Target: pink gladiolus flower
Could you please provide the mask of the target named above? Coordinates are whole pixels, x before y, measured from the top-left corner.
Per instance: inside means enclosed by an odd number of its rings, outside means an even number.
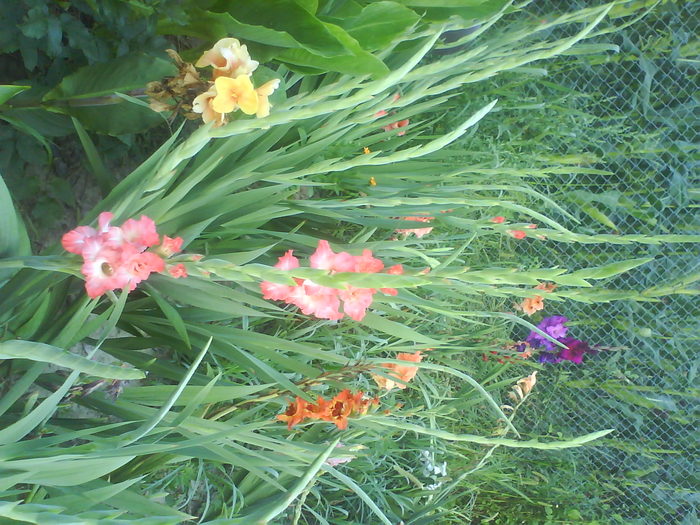
[[[384,131],[391,131],[400,128],[405,127],[409,125],[409,121],[408,119],[404,119],[404,120],[399,121],[383,126]],[[400,131],[397,133],[400,137],[401,136],[405,135],[405,131]]]
[[[379,272],[383,269],[384,265],[382,261],[373,257],[371,250],[364,249],[361,256],[355,257],[355,262],[354,271],[361,273],[375,273]]]
[[[98,297],[107,291],[124,287],[127,283],[122,275],[117,274],[121,261],[121,254],[119,250],[111,248],[100,242],[99,238],[90,238],[85,245],[82,254],[84,259],[84,263],[81,268],[81,273],[85,276],[86,280],[85,286],[89,297],[94,298]]]
[[[314,315],[318,318],[322,319],[337,320],[342,318],[343,314],[339,312],[340,302],[337,289],[318,285],[306,279],[301,285],[294,287],[289,295],[288,302],[299,307],[304,315]]]
[[[392,275],[402,275],[404,271],[403,267],[400,263],[389,268],[386,273]],[[396,296],[399,292],[394,288],[380,288],[380,291],[387,295]]]
[[[400,128],[405,127],[409,125],[409,119],[404,119],[381,127],[386,131],[391,131]],[[388,115],[388,112],[385,110],[379,110],[374,114],[375,118],[379,118]],[[400,97],[399,93],[393,96],[393,102],[397,101]],[[405,131],[399,131],[397,134],[400,136],[405,135]]]
[[[172,277],[177,278],[183,278],[188,276],[186,268],[183,263],[179,263],[168,268],[168,271]]]
[[[369,288],[358,288],[349,285],[346,290],[341,290],[337,293],[343,301],[343,312],[356,321],[362,321],[366,314],[366,310],[371,304],[373,300],[373,295],[377,290]]]
[[[157,251],[163,256],[167,258],[181,251],[183,242],[183,238],[179,237],[172,238],[164,235],[160,245]]]
[[[513,237],[520,240],[520,239],[524,239],[527,235],[524,231],[520,230],[507,230],[507,233]]]
[[[505,222],[505,217],[501,216],[497,216],[490,219],[491,222],[497,224],[501,224]]]
[[[373,288],[363,288],[349,285],[341,290],[317,284],[308,279],[297,279],[297,286],[292,286],[263,281],[260,285],[264,298],[270,300],[280,300],[298,307],[304,315],[313,315],[319,319],[339,320],[346,316],[361,322],[377,291]],[[334,253],[327,241],[319,240],[316,251],[310,256],[309,261],[312,268],[326,270],[331,274],[343,272],[378,273],[384,268],[384,263],[373,256],[371,250],[363,250],[362,255],[354,256],[346,252]],[[287,270],[299,267],[299,262],[290,249],[274,267]],[[391,274],[402,274],[404,268],[400,265],[395,265],[387,271]],[[397,290],[390,288],[384,288],[382,292],[396,296]]]
[[[142,249],[153,246],[159,243],[159,238],[154,221],[143,214],[139,220],[129,219],[121,226],[121,230],[124,241]]]
[[[416,237],[421,238],[426,235],[432,231],[433,227],[425,227],[427,228],[405,229],[396,229],[395,232],[403,234],[407,237],[414,233]],[[401,217],[402,220],[410,221],[414,221],[428,223],[432,221],[435,217],[411,216]]]
[[[80,226],[65,234],[62,239],[62,245],[67,251],[81,255],[84,261],[80,271],[85,277],[85,287],[90,298],[96,298],[110,290],[127,288],[132,292],[140,282],[148,278],[151,273],[165,271],[166,267],[165,262],[161,256],[146,249],[159,243],[160,239],[154,221],[145,215],[138,220],[129,219],[120,227],[109,225],[114,215],[108,211],[99,214],[97,230],[87,226]],[[182,238],[171,239],[165,236],[161,253],[165,252],[170,255],[179,249],[182,243]],[[177,277],[183,277],[187,275],[184,265],[180,264],[169,268],[170,273]]]
[[[316,251],[310,256],[309,261],[312,268],[329,270],[332,268],[335,258],[335,254],[332,250],[328,242],[324,240],[319,240]]]
[[[63,235],[61,242],[64,249],[69,252],[80,255],[82,254],[86,242],[90,239],[96,237],[97,231],[93,228],[86,226],[80,226]]]
[[[263,292],[263,298],[269,300],[280,300],[287,301],[292,291],[295,287],[293,286],[263,281],[260,285]],[[293,256],[293,250],[288,250],[284,256],[278,258],[278,262],[274,267],[284,270],[294,269],[299,267],[299,262],[297,258]]]

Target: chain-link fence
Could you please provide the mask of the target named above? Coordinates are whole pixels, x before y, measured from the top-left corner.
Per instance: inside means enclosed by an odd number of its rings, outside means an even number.
[[[700,250],[693,244],[636,245],[560,244],[548,252],[546,242],[523,245],[523,255],[547,265],[572,269],[639,257],[654,257],[653,261],[603,284],[607,287],[648,293],[655,301],[622,301],[592,305],[567,302],[562,314],[571,319],[570,335],[608,348],[581,367],[569,366],[545,372],[551,392],[530,414],[534,430],[547,433],[549,423],[576,434],[611,427],[617,431],[603,446],[580,449],[571,457],[582,480],[599,484],[599,515],[584,518],[608,518],[610,523],[645,523],[656,524],[698,523],[697,442],[696,416],[697,406],[697,350],[700,331],[700,308],[698,280],[700,273]],[[592,117],[596,140],[575,136],[586,130],[573,130],[567,154],[588,153],[597,160],[590,166],[610,173],[550,177],[539,189],[578,210],[580,224],[567,224],[577,231],[628,234],[697,234],[700,229],[698,210],[697,129],[698,2],[664,2],[643,19],[617,33],[601,35],[588,43],[608,42],[620,46],[617,53],[565,57],[548,66],[548,82],[580,93],[578,110]],[[573,2],[534,2],[532,13],[541,18],[576,7]]]

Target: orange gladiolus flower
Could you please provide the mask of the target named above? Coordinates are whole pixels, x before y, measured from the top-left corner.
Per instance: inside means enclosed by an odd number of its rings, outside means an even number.
[[[317,399],[317,404],[309,403],[298,397],[288,407],[284,414],[276,416],[278,420],[288,422],[288,430],[305,419],[317,419],[334,423],[341,431],[348,427],[348,418],[352,415],[363,415],[367,413],[371,405],[380,403],[378,398],[370,399],[365,399],[362,390],[353,395],[350,390],[345,389],[328,401],[320,395]]]
[[[310,416],[307,408],[309,404],[307,401],[299,397],[296,397],[295,401],[289,405],[285,413],[276,416],[277,419],[288,423],[288,429],[290,429],[304,419]]]
[[[343,430],[347,428],[348,422],[348,418],[352,413],[355,406],[353,397],[349,390],[345,389],[328,402],[326,408],[320,417],[323,420],[334,423],[338,429]],[[360,396],[363,394],[360,391]]]
[[[544,308],[543,297],[539,295],[535,295],[534,297],[524,299],[520,306],[524,312],[528,315],[532,315],[536,312],[541,310]],[[557,285],[553,283],[541,283],[535,287],[535,289],[544,291],[548,293],[556,289]]]
[[[525,298],[521,304],[521,306],[524,312],[528,315],[532,315],[536,312],[544,309],[543,297],[538,295],[531,298]]]
[[[405,384],[412,380],[416,375],[418,371],[418,367],[414,366],[391,363],[386,363],[381,366],[391,371],[388,377],[373,374],[372,379],[376,382],[379,387],[387,390],[391,390],[395,387],[401,389],[405,389],[407,385]],[[423,358],[423,352],[419,351],[413,354],[405,353],[398,353],[397,359],[414,363],[421,362]]]

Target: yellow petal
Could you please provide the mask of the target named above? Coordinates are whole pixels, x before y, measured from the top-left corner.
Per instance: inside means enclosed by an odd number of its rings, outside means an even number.
[[[246,91],[240,94],[237,101],[240,108],[243,112],[249,115],[256,114],[258,110],[259,100],[258,95],[255,91],[251,89],[250,91]],[[246,79],[249,77],[245,77]],[[252,89],[252,83],[251,86]]]
[[[236,86],[235,80],[227,77],[220,77],[215,80],[215,86],[217,94],[212,101],[212,106],[214,110],[220,113],[227,113],[236,109],[236,100],[234,97]]]

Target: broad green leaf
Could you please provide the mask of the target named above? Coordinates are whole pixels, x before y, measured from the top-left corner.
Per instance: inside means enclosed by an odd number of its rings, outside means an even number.
[[[540,442],[536,439],[524,440],[517,440],[509,438],[495,437],[487,437],[468,434],[457,434],[442,430],[424,427],[413,423],[404,422],[397,419],[371,417],[363,418],[363,423],[372,428],[380,429],[383,427],[394,428],[406,431],[410,431],[450,441],[463,442],[469,442],[483,445],[502,446],[516,448],[531,448],[541,450],[555,450],[578,447],[610,434],[615,429],[608,429],[594,432],[574,438],[555,441]]]
[[[238,2],[234,5],[227,1],[221,1],[211,10],[229,12],[239,21],[246,24],[268,28],[291,35],[305,49],[309,52],[324,57],[330,57],[348,54],[345,44],[338,36],[316,17],[292,0],[266,0],[264,10],[255,2]]]
[[[2,176],[0,174],[0,259],[3,258],[15,257],[29,254],[29,243],[24,225],[15,208],[11,196]],[[11,269],[4,270],[0,268],[0,283],[11,274],[15,272]]]
[[[168,19],[162,19],[158,21],[157,27],[160,34],[173,35],[184,35],[196,37],[209,42],[211,46],[219,39],[233,35],[244,42],[259,42],[266,45],[284,48],[292,48],[302,46],[302,44],[293,38],[290,34],[267,27],[244,23],[234,18],[229,12],[219,12],[207,11],[197,8],[187,10],[190,20],[187,25],[180,25]],[[254,59],[259,58],[253,55]]]
[[[318,9],[318,0],[293,0],[302,7],[312,15],[314,15]]]
[[[335,71],[351,75],[371,75],[376,78],[386,75],[389,71],[388,67],[378,58],[362,48],[358,42],[342,28],[326,22],[328,29],[353,53],[330,57],[317,55],[303,49],[286,49],[277,54],[277,59],[290,64],[302,66],[308,66],[325,71]]]
[[[42,343],[19,340],[12,340],[0,342],[0,359],[27,359],[39,362],[49,363],[81,372],[92,376],[111,379],[128,380],[145,378],[145,374],[139,370],[122,368],[117,366],[103,364],[69,352],[57,347]]]
[[[176,73],[175,65],[163,59],[144,55],[131,55],[108,62],[84,67],[63,79],[59,85],[44,96],[43,100],[56,111],[67,113],[77,118],[86,128],[109,134],[118,134],[138,132],[162,122],[162,117],[154,111],[128,102],[116,95],[116,92],[127,93],[145,88],[147,83]]]
[[[358,16],[337,21],[366,51],[376,51],[385,49],[395,38],[418,22],[420,18],[415,12],[393,1],[381,1],[367,4]]]
[[[3,85],[0,85],[0,104],[4,104],[6,102],[14,96],[23,91],[30,89],[31,86],[4,85]]]
[[[175,302],[215,311],[227,313],[233,317],[237,317],[246,315],[256,317],[265,316],[268,314],[241,304],[240,299],[240,294],[230,288],[220,284],[206,281],[193,277],[185,279],[174,279],[167,276],[155,275],[150,278],[150,284],[161,293],[172,298]]]
[[[131,55],[105,63],[84,67],[64,78],[58,86],[47,93],[43,98],[45,102],[89,99],[96,97],[109,97],[118,91],[125,92],[136,89],[145,88],[146,83],[176,73],[175,65],[163,59],[145,55]]]

